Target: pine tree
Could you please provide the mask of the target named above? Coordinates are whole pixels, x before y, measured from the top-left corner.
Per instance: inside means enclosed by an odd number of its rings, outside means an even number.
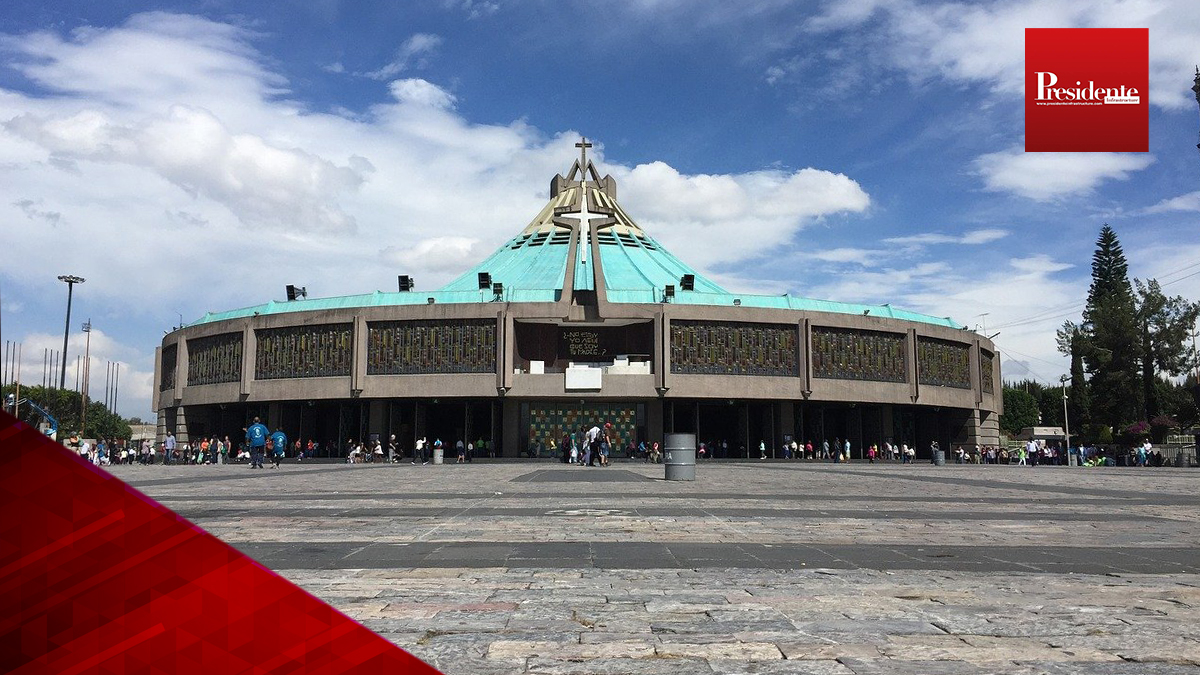
[[[1092,264],[1092,281],[1080,328],[1083,336],[1080,342],[1082,359],[1090,378],[1091,420],[1117,428],[1140,419],[1144,416],[1143,391],[1139,369],[1141,338],[1138,328],[1133,290],[1128,277],[1128,264],[1114,230],[1106,223],[1101,230]]]
[[[1091,403],[1090,390],[1084,366],[1083,355],[1086,345],[1086,336],[1079,325],[1067,321],[1058,332],[1059,350],[1070,357],[1070,386],[1068,396],[1068,420],[1073,429],[1080,430],[1090,423]]]

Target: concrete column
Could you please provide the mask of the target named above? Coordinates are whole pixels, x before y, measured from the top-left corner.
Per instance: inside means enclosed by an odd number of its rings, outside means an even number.
[[[657,379],[659,387],[668,388],[672,385],[670,373],[671,363],[670,359],[671,337],[670,318],[666,315],[665,306],[660,310],[659,319],[656,325],[655,342],[657,352],[656,356],[655,367],[659,375]]]
[[[156,444],[160,444],[165,440],[168,429],[169,431],[168,420],[168,408],[159,408],[157,411],[157,419],[155,440]],[[156,380],[155,387],[157,388],[158,385]]]
[[[506,390],[513,386],[513,373],[516,353],[515,322],[511,314],[506,313],[502,319],[503,331],[503,354],[501,376],[502,383]]]
[[[894,433],[894,406],[890,405],[883,405],[880,409],[880,420],[881,432],[883,436],[882,441],[887,442],[890,438],[893,445],[899,444]],[[882,450],[882,445],[879,449]]]
[[[506,332],[506,313],[503,309],[497,312],[496,327],[495,355],[496,377],[496,385],[499,390],[507,386],[506,370],[509,374],[507,378],[511,378],[510,354],[511,348]]]
[[[178,402],[182,401],[183,395],[183,390],[186,385],[188,353],[188,349],[187,340],[181,338],[177,343],[177,349],[175,386],[172,394],[173,402]]]
[[[795,423],[795,408],[793,402],[789,401],[778,402],[776,414],[775,413],[777,446],[781,444],[785,435],[796,436]]]
[[[243,361],[239,393],[243,396],[249,395],[250,391],[250,384],[255,375],[255,363],[257,348],[257,342],[255,333],[249,321],[246,322],[243,329],[243,352],[242,357]]]
[[[364,316],[357,315],[353,317],[352,348],[352,363],[350,383],[351,394],[355,395],[363,389],[367,367],[367,352],[368,330],[367,323]]]
[[[918,337],[914,328],[907,331],[908,351],[907,378],[910,386],[910,398],[915,403],[919,398],[920,393],[919,384],[919,376],[918,351],[917,347]]]
[[[179,406],[175,408],[174,432],[177,443],[189,442],[189,436],[186,411],[184,406]]]
[[[378,399],[374,399],[367,402],[369,406],[368,425],[368,433],[375,433],[380,434],[380,439],[386,449],[388,439],[387,416],[388,408],[386,400]]]
[[[811,320],[807,318],[800,321],[799,346],[800,358],[799,365],[803,384],[802,389],[806,397],[812,390],[812,380],[813,376],[811,359],[812,343],[811,330],[812,332]]]
[[[162,365],[162,346],[156,346],[154,354],[154,371],[155,376],[152,385],[152,393],[151,410],[158,412],[160,424],[161,427],[162,414],[161,409],[163,403],[160,388],[161,387]]]
[[[413,418],[414,440],[414,448],[415,446],[415,440],[423,437],[427,437],[426,410],[425,404],[420,401],[414,401],[414,414]],[[431,444],[433,439],[427,439]],[[429,445],[427,442],[426,448],[428,451]]]
[[[739,420],[738,418],[740,442],[736,443],[737,447],[730,450],[736,457],[751,457],[758,447],[751,447],[749,416],[749,403],[743,400],[738,407]]]
[[[974,339],[969,350],[969,364],[970,382],[974,397],[975,403],[977,408],[982,402],[981,372],[980,344],[979,339]]]
[[[654,441],[658,441],[662,444],[664,437],[664,401],[661,399],[650,400],[646,405],[646,411],[647,417],[646,424],[647,434],[648,438],[638,440],[645,440],[648,445]]]
[[[501,449],[505,457],[518,457],[520,435],[526,431],[519,428],[519,401],[505,398],[502,402],[503,434],[503,441]]]
[[[975,445],[985,446],[987,445],[998,446],[1000,439],[998,415],[989,412],[978,410],[969,410],[967,411],[957,411],[961,414],[951,418],[951,433],[955,438],[956,444],[960,438],[964,448],[969,449]]]

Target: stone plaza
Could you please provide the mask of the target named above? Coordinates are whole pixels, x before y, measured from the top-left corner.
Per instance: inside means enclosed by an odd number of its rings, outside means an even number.
[[[666,482],[662,466],[617,460],[611,468],[583,468],[548,462],[487,462],[458,465],[298,464],[291,460],[277,471],[234,466],[112,466],[109,471],[446,673],[797,673],[863,675],[879,673],[1094,673],[1132,675],[1200,672],[1200,531],[1195,470],[756,462],[701,463],[696,482]]]

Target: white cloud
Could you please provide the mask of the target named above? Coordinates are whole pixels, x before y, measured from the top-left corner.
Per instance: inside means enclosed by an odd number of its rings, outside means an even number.
[[[396,100],[401,103],[434,108],[448,109],[453,108],[456,100],[454,96],[443,89],[425,80],[417,78],[392,81],[388,87]]]
[[[1088,277],[1079,275],[1075,267],[1044,254],[1037,254],[1018,258],[992,257],[965,269],[942,260],[897,264],[896,258],[881,257],[868,271],[858,268],[844,272],[824,270],[819,278],[824,282],[804,292],[808,295],[852,302],[889,302],[896,306],[940,317],[947,316],[964,325],[998,335],[995,341],[1008,363],[1008,350],[1035,358],[1024,362],[1030,374],[1044,381],[1055,381],[1065,370],[1067,362],[1057,351],[1053,329],[1069,318],[1077,318],[1087,289]],[[1005,378],[1021,377],[1027,373],[1023,368],[1003,371]],[[1032,316],[1045,317],[1046,321],[1034,322],[1023,321]]]
[[[3,128],[15,136],[33,142],[58,159],[121,163],[146,168],[191,194],[203,195],[225,205],[246,225],[269,223],[278,226],[336,232],[353,231],[355,221],[338,207],[336,200],[342,193],[356,189],[365,179],[361,168],[341,167],[300,149],[279,147],[254,134],[232,134],[210,111],[174,105],[163,115],[122,125],[103,113],[89,109],[66,117],[44,117],[22,114],[4,123]]]
[[[853,263],[864,266],[877,263],[887,255],[886,251],[879,249],[868,249],[848,247],[841,247],[832,249],[814,252],[809,256],[820,261],[835,263]]]
[[[1147,214],[1174,212],[1200,212],[1200,190],[1182,195],[1173,198],[1165,199],[1145,210]]]
[[[1017,146],[1004,151],[982,155],[975,160],[974,168],[983,179],[988,190],[1007,192],[1038,201],[1043,201],[1090,192],[1104,180],[1125,180],[1132,172],[1144,169],[1154,162],[1153,155],[1109,153],[1027,153]]]
[[[938,244],[980,245],[993,242],[1008,236],[1009,231],[1001,229],[990,228],[969,231],[961,235],[950,235],[939,233],[924,233],[884,239],[886,243],[892,244],[920,246]]]
[[[822,14],[806,22],[810,31],[845,31],[871,50],[868,54],[857,52],[844,55],[849,60],[870,59],[877,68],[898,69],[920,83],[935,79],[983,83],[1002,95],[1017,96],[1023,91],[1024,29],[1043,27],[1148,27],[1150,31],[1150,101],[1167,110],[1183,110],[1194,104],[1184,82],[1196,60],[1195,46],[1200,40],[1200,4],[1190,0],[1060,0],[1050,3],[1039,0],[994,0],[976,3],[949,2],[918,2],[914,0],[830,0]]]
[[[870,204],[870,198],[858,183],[844,175],[811,168],[788,173],[781,171],[758,171],[735,175],[684,175],[663,162],[652,162],[627,170],[616,166],[612,172],[621,182],[620,199],[631,216],[674,252],[690,262],[703,266],[740,261],[787,244],[795,233],[816,219],[837,214],[864,212]]]
[[[492,0],[444,0],[443,5],[448,9],[459,9],[467,13],[469,19],[474,19],[493,14],[497,12],[501,7],[499,2]]]
[[[398,49],[392,61],[373,71],[361,74],[366,77],[378,80],[389,80],[400,73],[413,67],[420,68],[427,66],[427,56],[433,52],[443,43],[443,39],[436,34],[418,33],[408,38]]]
[[[254,32],[194,17],[150,13],[113,28],[4,37],[9,63],[36,85],[36,94],[0,88],[0,216],[7,224],[0,253],[0,276],[19,281],[29,296],[4,299],[33,307],[39,295],[58,291],[62,260],[89,282],[75,295],[78,311],[109,312],[145,335],[117,357],[133,365],[143,412],[148,405],[153,346],[181,312],[186,321],[216,311],[281,299],[285,283],[305,285],[314,298],[392,289],[397,273],[419,272],[421,288],[436,288],[516,234],[546,202],[549,177],[569,167],[578,135],[570,130],[547,134],[523,123],[474,124],[455,111],[453,95],[427,79],[407,78],[390,83],[391,99],[357,113],[311,111],[285,97],[287,82],[253,49]],[[606,161],[599,145],[592,154],[599,167],[620,179],[620,197],[629,214],[677,254],[702,268],[737,263],[788,245],[796,232],[821,218],[866,210],[871,200],[858,183],[845,175],[814,169],[688,176],[659,161],[632,167]],[[25,310],[25,330],[59,324],[57,313]],[[61,215],[55,226],[46,219],[51,212]]]
[[[436,278],[445,274],[444,270],[448,269],[461,270],[477,263],[492,252],[479,239],[459,236],[443,236],[424,239],[412,245],[402,247],[388,246],[380,251],[382,258],[396,269],[417,277],[422,283],[421,288],[429,289],[436,287],[424,283],[424,279],[428,277]]]
[[[153,352],[147,353],[120,342],[94,325],[88,342],[87,334],[81,332],[69,334],[67,355],[65,387],[73,390],[80,385],[80,379],[86,372],[89,382],[89,400],[104,402],[108,362],[120,363],[120,371],[116,376],[118,412],[124,415],[147,417],[150,413],[151,388],[153,379]],[[40,386],[47,377],[56,387],[60,380],[61,370],[43,366],[46,349],[61,353],[64,337],[59,333],[29,332],[21,338],[20,376],[23,384]],[[85,370],[83,356],[90,356],[91,364],[90,371]]]

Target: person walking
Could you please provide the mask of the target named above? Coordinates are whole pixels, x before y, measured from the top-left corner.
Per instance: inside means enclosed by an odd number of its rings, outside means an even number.
[[[287,437],[281,429],[277,428],[275,432],[271,435],[271,439],[273,447],[272,457],[273,469],[278,469],[281,461],[285,454],[287,446]]]
[[[425,437],[422,437],[416,440],[414,452],[412,461],[409,463],[415,465],[418,458],[420,458],[422,465],[427,464],[426,449],[426,444],[427,442]]]
[[[262,463],[266,445],[269,434],[267,427],[260,422],[260,418],[255,417],[251,426],[246,429],[246,440],[250,447],[251,459],[251,463],[250,468],[263,468]]]
[[[589,467],[595,466],[596,456],[598,454],[601,431],[598,425],[594,425],[588,429],[585,435],[586,442],[585,455],[585,465]]]

